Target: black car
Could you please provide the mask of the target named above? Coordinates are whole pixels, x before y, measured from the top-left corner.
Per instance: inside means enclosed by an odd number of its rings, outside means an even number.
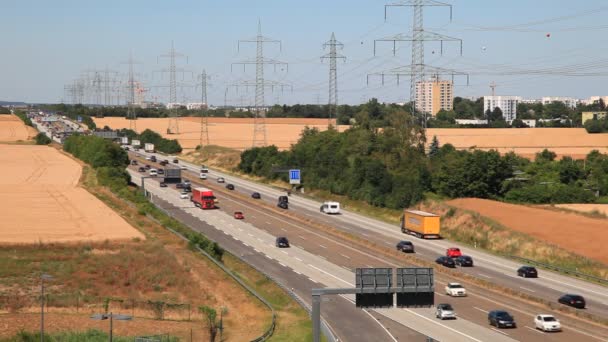
[[[580,309],[584,309],[586,305],[585,299],[582,296],[573,294],[566,294],[562,296],[558,299],[559,303],[570,306]]]
[[[165,182],[161,182],[160,185],[160,187],[167,187],[167,184]]]
[[[158,163],[162,166],[166,166],[168,163],[169,162],[165,160]]]
[[[144,166],[145,170],[148,170],[152,167],[148,164],[147,164]]]
[[[173,163],[175,163],[175,164],[179,163],[179,160],[177,159],[173,159]]]
[[[252,198],[257,199],[261,199],[261,194],[257,192],[253,192],[251,196]]]
[[[454,259],[455,263],[455,264],[462,267],[473,267],[474,265],[473,260],[470,256],[463,255]]]
[[[401,240],[396,246],[396,248],[399,252],[400,251],[408,253],[413,253],[415,252],[413,243],[410,241]]]
[[[277,237],[275,243],[276,247],[281,248],[288,248],[290,247],[288,239],[285,237]]]
[[[156,156],[151,156],[150,160],[153,162],[157,162],[157,160]]]
[[[164,169],[158,169],[157,172],[159,175],[164,175]]]
[[[232,184],[227,184],[226,187],[228,190],[234,190],[235,188],[236,187]]]
[[[493,310],[488,313],[488,323],[497,327],[498,328],[504,328],[508,327],[512,328],[516,328],[516,323],[513,317],[507,311],[499,310]]]
[[[526,278],[536,278],[539,276],[535,267],[527,266],[521,266],[517,271],[517,275]]]
[[[288,197],[286,196],[279,196],[278,201],[279,203],[283,202],[288,203],[289,201],[288,202]]]
[[[144,173],[142,172],[146,172],[145,168],[144,167],[140,167],[139,166],[138,171]]]
[[[442,256],[436,259],[436,263],[450,268],[455,268],[456,266],[454,260],[451,258],[446,256]]]
[[[132,160],[131,163],[131,165],[138,165],[138,161],[136,160]]]
[[[277,207],[284,209],[288,209],[288,203],[286,202],[278,202]]]

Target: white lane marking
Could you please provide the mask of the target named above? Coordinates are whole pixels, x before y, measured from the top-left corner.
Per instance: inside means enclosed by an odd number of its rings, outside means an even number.
[[[294,270],[292,271],[299,275],[301,275],[303,274],[298,271]]]
[[[308,278],[311,282],[315,283],[317,282],[312,279],[313,278],[308,277]]]
[[[323,248],[327,249],[327,247],[323,245],[319,244],[320,247]]]
[[[365,236],[367,237],[371,236],[369,234],[362,232],[360,234]]]
[[[479,276],[485,277],[489,279],[493,278],[492,277],[481,273],[478,273]]]
[[[368,269],[369,268],[374,268],[374,267],[370,265],[366,265]]]
[[[495,331],[504,335],[508,336],[510,335],[506,333],[495,328],[491,328],[491,330]]]
[[[300,238],[304,240],[307,240],[304,236],[300,235],[299,236]]]
[[[319,255],[317,256],[327,261],[327,258],[323,256]]]
[[[350,259],[350,257],[343,254],[339,254],[345,258]]]
[[[286,233],[287,231],[285,228],[281,228],[281,230],[285,231]]]
[[[352,286],[352,284],[351,283],[344,280],[338,277],[334,276],[334,275],[319,268],[314,266],[315,265],[309,264],[308,265],[308,266],[313,268],[336,279],[344,283],[350,285],[348,286]]]
[[[477,307],[472,307],[475,309],[482,312],[487,313],[489,312],[485,310]]]
[[[235,236],[231,235],[231,237],[235,240],[239,240],[239,238]]]
[[[393,246],[392,245],[392,243],[390,242],[385,241],[385,244]]]
[[[270,257],[270,256],[265,254],[266,258],[271,259],[272,261],[272,257]]]
[[[345,266],[341,266],[342,268],[348,271],[351,271],[351,269],[350,269]]]
[[[280,251],[283,252],[283,253],[288,255],[288,252],[287,252],[283,250]]]
[[[394,342],[398,342],[398,341],[389,331],[383,324],[366,310],[362,310],[366,313],[376,322],[382,327],[382,328],[389,336]]]
[[[546,334],[542,331],[528,326],[524,326],[524,327],[536,332],[542,334]]]
[[[482,341],[471,336],[454,329],[450,327],[428,318],[409,309],[405,309],[405,311],[407,311],[417,316],[440,326],[444,327],[444,328],[459,334],[477,342],[482,342]]]
[[[436,292],[435,291],[435,295],[436,295],[440,296],[445,297],[446,295]]]
[[[257,238],[258,241],[263,242],[264,242],[261,238]]]
[[[246,246],[249,247],[250,245],[245,242],[241,242]]]
[[[519,288],[527,291],[532,292],[534,293],[535,291],[525,287],[520,286]]]
[[[271,225],[271,222],[267,221],[266,220],[266,224]]]
[[[252,237],[253,237],[253,234],[252,233],[248,233],[249,236]]]
[[[254,246],[254,251],[258,253],[260,253],[260,251],[256,248]]]
[[[303,262],[303,260],[297,257],[293,257],[300,262]]]
[[[256,216],[252,215],[251,216],[252,218],[256,218]]]
[[[280,265],[286,268],[288,268],[286,265],[281,262],[279,262]]]
[[[238,228],[238,230],[242,232],[244,230],[242,228]]]

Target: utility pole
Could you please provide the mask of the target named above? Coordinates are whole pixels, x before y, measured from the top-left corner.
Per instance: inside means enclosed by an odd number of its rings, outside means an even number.
[[[332,113],[337,117],[338,94],[337,77],[337,59],[341,59],[345,61],[346,57],[337,53],[337,50],[343,48],[343,44],[336,40],[334,32],[333,31],[331,37],[328,42],[324,43],[323,47],[325,48],[329,47],[329,53],[321,57],[322,62],[325,59],[329,59],[330,63],[329,72],[329,82],[328,123],[328,127],[332,125],[331,121],[332,117]]]
[[[275,71],[277,65],[285,65],[287,68],[287,63],[264,57],[264,50],[263,48],[265,43],[278,43],[281,49],[281,41],[266,37],[262,35],[261,26],[261,22],[258,20],[258,29],[257,36],[249,39],[238,41],[238,49],[240,52],[240,43],[256,43],[256,58],[242,61],[232,64],[242,64],[244,69],[248,65],[256,65],[256,74],[255,81],[245,81],[230,85],[235,87],[242,86],[248,87],[255,86],[255,105],[254,128],[252,146],[267,146],[267,137],[265,121],[266,111],[264,107],[265,97],[265,87],[271,87],[273,90],[275,86],[282,88],[289,85],[274,81],[265,81],[264,74],[264,64],[274,65]]]
[[[136,81],[134,71],[134,64],[140,64],[133,59],[133,55],[132,50],[129,55],[129,60],[125,63],[128,64],[128,76],[127,83],[125,89],[126,93],[127,109],[127,113],[126,118],[129,122],[129,129],[137,132],[137,120],[136,113],[133,107],[135,102],[135,95]]]
[[[393,36],[381,38],[374,41],[374,55],[376,52],[376,43],[380,41],[389,42],[393,42],[393,54],[396,55],[396,43],[399,42],[407,41],[412,43],[411,56],[411,61],[409,65],[395,68],[382,72],[374,73],[368,75],[368,83],[369,81],[369,76],[380,76],[384,85],[384,76],[396,76],[398,85],[400,80],[400,76],[410,76],[410,91],[411,111],[413,116],[416,116],[417,106],[417,85],[424,81],[427,75],[450,75],[453,79],[455,75],[466,76],[468,85],[468,74],[459,72],[453,70],[426,65],[424,61],[425,54],[424,49],[425,42],[432,41],[440,42],[440,54],[443,55],[443,42],[456,42],[460,44],[460,55],[462,55],[462,39],[451,37],[424,30],[423,19],[424,19],[423,12],[424,7],[449,7],[450,11],[450,22],[452,19],[452,5],[434,0],[403,0],[398,2],[385,5],[385,21],[387,17],[387,9],[390,7],[412,7],[413,11],[413,22],[411,35],[406,35],[401,33]],[[424,128],[426,128],[427,118],[427,113],[422,113],[421,120]]]
[[[184,55],[175,51],[173,40],[171,46],[169,53],[161,55],[158,57],[169,58],[169,68],[161,71],[169,73],[169,104],[167,104],[173,108],[170,111],[170,117],[169,124],[167,130],[167,134],[179,134],[178,112],[176,108],[177,104],[177,87],[176,72],[185,72],[185,69],[177,68],[176,63],[176,58],[186,58],[186,64],[188,61],[187,56]]]

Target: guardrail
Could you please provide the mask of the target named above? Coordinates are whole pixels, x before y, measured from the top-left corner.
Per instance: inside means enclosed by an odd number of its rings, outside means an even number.
[[[608,286],[608,280],[597,277],[569,269],[563,268],[548,264],[529,259],[511,255],[507,257],[517,260],[522,261],[529,264],[534,265],[561,273],[576,276],[574,277],[590,280],[600,284],[604,286]]]

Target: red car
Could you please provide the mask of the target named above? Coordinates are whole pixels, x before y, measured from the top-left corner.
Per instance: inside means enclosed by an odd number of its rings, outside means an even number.
[[[459,248],[451,247],[453,248],[448,248],[446,252],[446,256],[453,258],[460,257],[462,254]]]
[[[238,212],[234,212],[234,218],[237,219],[244,219],[244,216],[242,212],[236,211]]]

